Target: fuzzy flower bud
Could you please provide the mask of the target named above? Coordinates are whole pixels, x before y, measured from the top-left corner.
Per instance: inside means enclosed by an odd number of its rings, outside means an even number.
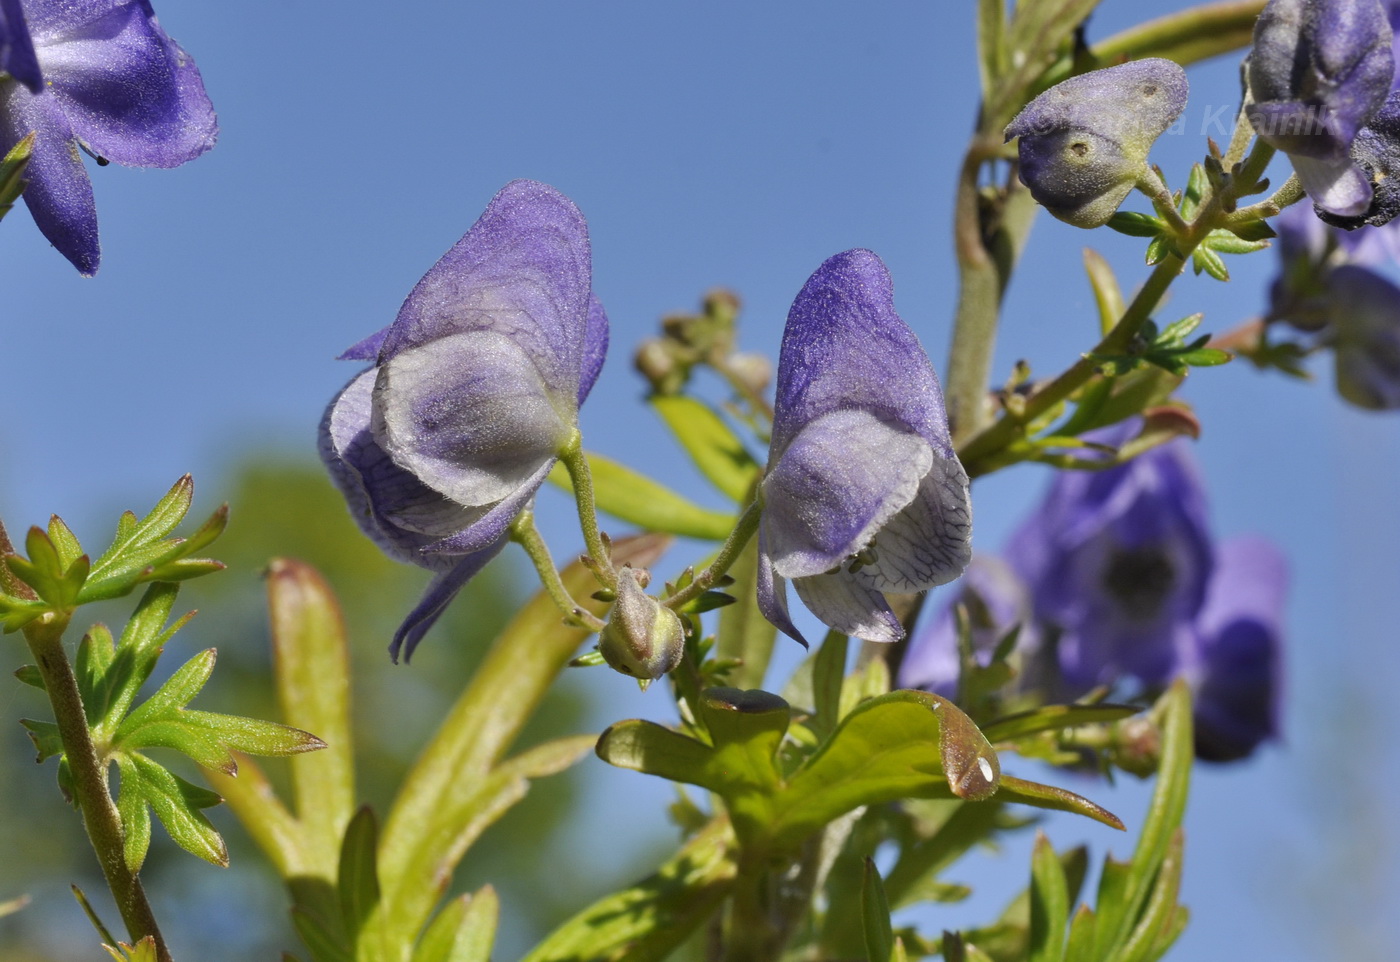
[[[1107,222],[1146,170],[1147,155],[1153,143],[1175,121],[1186,105],[1188,83],[1183,69],[1172,60],[1149,58],[1075,76],[1053,87],[1031,101],[1005,129],[1006,140],[1019,137],[1020,180],[1030,189],[1032,196],[1056,218],[1079,227],[1094,228]]]
[[[647,573],[626,566],[619,573],[616,601],[600,638],[599,651],[610,666],[621,673],[633,676],[645,683],[663,676],[679,665],[684,649],[683,629],[679,616],[643,591]]]

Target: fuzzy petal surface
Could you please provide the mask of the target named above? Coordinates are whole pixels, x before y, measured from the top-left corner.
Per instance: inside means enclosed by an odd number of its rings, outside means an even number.
[[[957,458],[935,457],[913,500],[882,527],[875,541],[876,556],[874,561],[864,563],[854,574],[858,582],[879,591],[909,593],[945,584],[960,576],[971,560],[971,507],[968,477]]]
[[[860,584],[846,571],[793,579],[792,585],[807,608],[824,623],[842,633],[871,642],[892,643],[904,638],[904,630],[893,614],[881,593]]]
[[[501,189],[471,229],[424,276],[409,295],[379,349],[386,361],[407,350],[453,334],[490,330],[516,343],[538,368],[543,381],[556,394],[576,401],[581,383],[590,308],[591,252],[585,220],[574,204],[552,187],[519,179]]]
[[[9,74],[36,94],[42,91],[42,76],[20,0],[0,0],[0,72]]]

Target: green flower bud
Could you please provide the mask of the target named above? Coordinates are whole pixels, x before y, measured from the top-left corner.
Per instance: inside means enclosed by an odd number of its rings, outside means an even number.
[[[625,567],[619,573],[616,600],[600,638],[599,651],[610,666],[618,671],[646,682],[663,676],[679,664],[684,650],[684,632],[679,616],[643,591],[648,577],[646,571]]]

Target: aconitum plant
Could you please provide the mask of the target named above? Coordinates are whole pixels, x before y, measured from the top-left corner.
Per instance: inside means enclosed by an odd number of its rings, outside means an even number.
[[[183,476],[145,514],[122,513],[109,545],[92,551],[61,518],[0,533],[0,624],[47,715],[22,724],[56,779],[45,818],[81,822],[112,901],[79,891],[97,951],[124,962],[194,958],[171,933],[209,922],[147,882],[156,859],[177,848],[220,867],[235,858],[210,810],[223,805],[265,859],[271,894],[238,906],[282,905],[288,925],[241,917],[230,928],[285,932],[285,958],[305,962],[482,962],[506,958],[520,891],[496,885],[483,836],[532,790],[557,811],[579,800],[546,779],[567,769],[610,766],[637,791],[606,810],[606,844],[633,839],[647,785],[669,782],[680,841],[651,871],[610,893],[564,905],[524,962],[903,962],[1143,962],[1171,956],[1189,919],[1180,884],[1194,853],[1182,824],[1192,773],[1283,750],[1292,560],[1263,535],[1235,535],[1191,450],[1209,426],[1180,391],[1228,362],[1306,378],[1310,355],[1328,352],[1339,397],[1371,412],[1400,409],[1400,288],[1395,281],[1400,133],[1391,4],[1375,0],[1218,0],[1098,37],[1092,0],[979,2],[980,103],[956,185],[954,331],[947,357],[931,349],[935,321],[895,299],[909,277],[856,238],[801,257],[776,359],[740,347],[739,297],[720,290],[640,344],[614,344],[595,285],[592,222],[602,265],[608,202],[512,175],[421,190],[425,208],[470,197],[454,226],[406,270],[386,311],[336,317],[315,335],[358,367],[301,427],[318,458],[315,519],[277,514],[279,529],[342,521],[376,571],[368,581],[281,556],[263,559],[274,658],[244,673],[246,709],[216,712],[215,650],[183,651],[182,583],[221,572],[227,507],[180,535],[194,486]],[[0,0],[0,217],[22,199],[45,239],[86,276],[100,265],[95,201],[86,163],[172,168],[208,152],[219,133],[204,77],[144,0]],[[1094,245],[1142,257],[1120,273],[1092,249],[1085,256],[1096,336],[1065,323],[1056,360],[996,369],[994,342],[1032,220],[1042,208]],[[598,453],[591,423],[607,354],[619,378],[632,360],[650,406],[725,507],[708,510],[677,490],[675,451],[634,445],[622,461]],[[1236,108],[1222,142],[1203,137],[1189,169],[1165,170],[1152,156],[1203,86],[1187,69],[1208,58],[1232,58],[1243,82],[1208,94]],[[992,918],[945,874],[970,850],[998,848],[1039,823],[1023,893]],[[349,693],[382,691],[401,715],[434,655],[463,656],[431,678],[456,693],[433,733],[366,722]],[[1273,247],[1279,259],[1255,320],[1223,328],[1203,290],[1230,278],[1225,259]],[[648,718],[628,718],[610,697],[600,734],[547,699],[563,677],[645,691]],[[988,544],[982,480],[995,473],[1044,487],[1004,544]],[[367,84],[401,84],[449,118],[463,92],[413,84],[412,66],[371,57],[344,75],[347,102]],[[563,845],[534,860],[504,848],[535,894],[599,870]],[[1103,853],[1095,889],[1084,888],[1088,854],[1059,832],[1071,820],[1128,832],[1128,858]],[[380,116],[349,159],[373,177],[412,170]],[[338,596],[389,618],[368,670],[354,662]],[[1112,813],[1101,802],[1124,775],[1151,784],[1147,809]],[[278,179],[279,144],[239,154],[267,187]],[[282,62],[256,79],[284,94],[309,78]],[[288,197],[267,189],[268,230],[292,224]],[[416,603],[390,589],[395,573],[421,576]],[[1318,449],[1311,437],[1278,456],[1281,472]],[[1052,290],[1045,327],[1075,305]],[[241,626],[255,615],[231,607],[205,615]],[[568,504],[567,531],[543,507],[551,496]],[[1205,279],[1187,292],[1172,288],[1189,266]],[[0,893],[0,917],[32,910]],[[250,78],[209,76],[214,91]],[[515,132],[490,129],[483,152]]]

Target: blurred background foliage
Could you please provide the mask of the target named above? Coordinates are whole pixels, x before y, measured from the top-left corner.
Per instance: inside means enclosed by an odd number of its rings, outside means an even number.
[[[456,698],[491,640],[532,586],[514,552],[507,552],[464,589],[409,665],[391,665],[386,646],[400,620],[421,592],[427,573],[389,560],[357,530],[318,462],[286,453],[251,451],[231,467],[227,483],[202,478],[197,510],[212,508],[211,492],[229,500],[232,523],[212,552],[229,570],[185,585],[176,610],[198,609],[201,614],[176,636],[151,688],[196,652],[214,646],[220,654],[213,679],[194,707],[268,718],[278,718],[264,586],[259,575],[274,555],[296,557],[321,570],[341,600],[351,650],[358,792],[381,816],[414,757]],[[101,957],[94,933],[85,927],[66,887],[80,885],[109,925],[117,920],[78,817],[57,817],[54,764],[33,765],[34,750],[18,724],[6,724],[0,749],[0,902],[27,893],[34,902],[0,920],[0,957],[7,962],[55,962]],[[628,848],[607,864],[563,864],[549,853],[570,850],[568,814],[577,810],[582,775],[578,766],[541,784],[472,847],[451,888],[455,893],[493,883],[504,901],[500,957],[516,956],[584,904],[648,871],[664,850],[664,840]],[[159,831],[142,875],[177,957],[226,960],[269,959],[297,946],[280,881],[230,814],[217,808],[207,812],[229,843],[231,868],[218,871],[181,853]],[[556,736],[589,731],[592,691],[577,670],[556,685],[521,737],[522,748]],[[11,679],[3,684],[5,717],[47,718],[51,714],[42,694]],[[117,630],[128,614],[121,603],[110,603],[95,617]],[[276,760],[261,762],[275,782],[285,776],[285,766]],[[104,532],[78,532],[94,545]]]

